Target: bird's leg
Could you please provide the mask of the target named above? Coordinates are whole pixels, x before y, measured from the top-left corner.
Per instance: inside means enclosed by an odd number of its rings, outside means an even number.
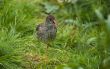
[[[45,54],[46,60],[44,61],[48,61],[48,44],[46,44],[45,49]]]
[[[48,45],[46,43],[46,56],[48,56]]]

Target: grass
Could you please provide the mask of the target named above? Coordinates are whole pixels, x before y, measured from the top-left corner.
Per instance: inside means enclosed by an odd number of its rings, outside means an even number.
[[[34,1],[28,0],[10,0],[12,1],[6,0],[1,0],[0,3],[0,68],[3,69],[101,69],[100,66],[101,65],[103,69],[103,60],[105,60],[108,56],[109,58],[109,52],[107,49],[109,46],[109,36],[108,38],[109,32],[109,16],[106,20],[104,17],[106,13],[107,15],[106,11],[101,11],[100,13],[100,9],[95,12],[95,8],[99,7],[99,5],[103,10],[103,7],[107,7],[106,5],[106,1],[104,1],[100,0],[100,1],[105,3],[100,6],[101,3],[98,1],[93,0],[93,2],[91,1],[87,1],[85,0],[80,3],[82,4],[76,4],[66,3],[66,2],[62,4],[55,1],[47,1],[43,4],[43,0],[32,0]],[[38,41],[35,34],[35,29],[37,24],[44,22],[44,20],[46,16],[42,11],[44,11],[44,8],[46,12],[53,10],[55,11],[53,13],[58,23],[58,27],[57,36],[53,43],[52,42],[52,47],[49,47],[48,53],[48,57],[46,56],[45,49],[45,44],[42,44],[44,43]],[[86,7],[90,7],[90,8],[87,13],[85,10],[89,8]],[[85,7],[86,8],[82,9],[81,9],[84,5]],[[97,5],[94,3],[98,3]],[[97,23],[102,23],[102,26],[101,24]]]

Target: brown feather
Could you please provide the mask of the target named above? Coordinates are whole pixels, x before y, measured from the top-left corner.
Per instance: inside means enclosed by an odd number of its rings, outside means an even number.
[[[55,20],[54,16],[50,15],[48,15],[46,19],[45,23],[43,23],[39,24],[36,28],[37,33],[37,37],[40,41],[44,42],[48,42],[54,40],[56,36],[57,30],[55,23],[52,22]]]

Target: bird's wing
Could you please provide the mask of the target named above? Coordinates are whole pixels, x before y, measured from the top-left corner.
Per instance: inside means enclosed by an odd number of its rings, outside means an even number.
[[[36,27],[36,31],[41,32],[41,33],[46,32],[47,28],[44,24],[40,24]]]

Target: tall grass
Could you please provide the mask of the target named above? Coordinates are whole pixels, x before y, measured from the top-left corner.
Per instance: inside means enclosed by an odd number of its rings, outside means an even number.
[[[32,34],[33,30],[33,27],[31,27],[35,24],[33,22],[34,16],[33,16],[35,13],[35,5],[28,1],[23,0],[25,1],[10,0],[12,1],[7,0],[3,0],[4,1],[1,1],[0,17],[0,34],[1,32],[0,37],[0,68],[13,69],[17,69],[18,67],[18,69],[22,68],[22,65],[21,64],[23,60],[22,55],[23,57],[22,53],[23,54],[22,50],[24,41],[22,38],[24,36]],[[26,32],[29,32],[29,34],[26,34]],[[29,11],[32,10],[34,11]]]
[[[0,68],[3,69],[54,69],[97,69],[101,66],[103,66],[103,60],[104,60],[109,56],[109,52],[107,49],[109,46],[109,38],[106,37],[109,35],[109,31],[107,27],[109,23],[109,19],[108,17],[108,21],[105,19],[107,15],[109,10],[106,9],[108,5],[106,1],[98,0],[89,1],[87,0],[79,1],[74,4],[75,3],[69,3],[65,2],[63,3],[59,3],[56,1],[51,1],[51,0],[43,2],[43,0],[10,0],[1,0],[0,3]],[[53,11],[55,16],[58,23],[58,27],[57,36],[53,43],[52,42],[52,47],[49,47],[48,54],[48,59],[47,61],[47,56],[45,56],[45,44],[42,43],[37,40],[35,33],[35,26],[41,22],[44,22],[46,15],[44,15],[42,11]],[[98,8],[98,12],[94,10]],[[107,11],[102,11],[105,9]]]

